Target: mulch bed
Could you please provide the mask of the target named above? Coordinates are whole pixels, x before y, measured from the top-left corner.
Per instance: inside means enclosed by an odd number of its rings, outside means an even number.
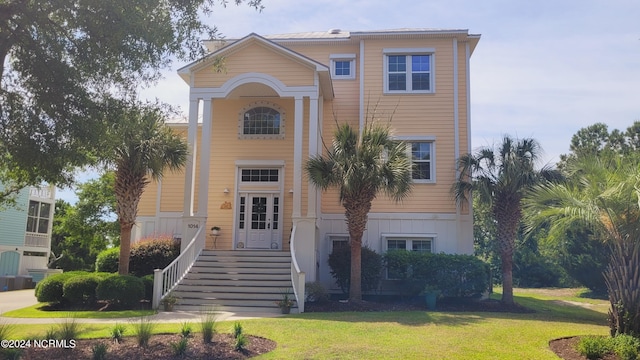
[[[108,348],[106,359],[123,360],[166,360],[180,358],[174,355],[171,343],[177,343],[181,338],[179,334],[152,335],[148,347],[142,348],[137,345],[135,338],[131,337],[125,338],[121,343],[117,344],[107,339],[77,340],[75,348],[29,348],[23,354],[22,359],[35,360],[67,359],[71,360],[82,359],[93,359],[93,347],[98,344],[106,344]],[[233,349],[235,340],[231,334],[215,334],[212,343],[204,344],[201,337],[197,334],[189,339],[187,350],[182,359],[221,359],[238,360],[251,358],[271,351],[276,348],[276,343],[268,339],[246,335],[249,340],[245,351],[237,351]]]
[[[576,349],[576,347],[580,339],[580,336],[575,336],[573,337],[569,337],[552,340],[549,343],[550,348],[556,355],[562,359],[567,360],[588,360],[587,357],[581,355]],[[609,354],[602,358],[602,360],[620,360],[615,354]]]

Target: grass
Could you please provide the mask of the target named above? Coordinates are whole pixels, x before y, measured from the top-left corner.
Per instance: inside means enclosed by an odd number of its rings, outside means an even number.
[[[548,342],[555,338],[578,335],[607,335],[609,331],[606,320],[607,301],[594,299],[582,299],[582,306],[574,305],[580,301],[576,291],[556,296],[554,291],[522,290],[515,289],[516,301],[537,311],[533,313],[515,314],[511,313],[431,312],[426,311],[369,313],[306,313],[277,318],[243,320],[243,333],[268,338],[278,343],[277,349],[256,359],[363,359],[469,358],[478,359],[558,359],[549,349]],[[83,324],[85,328],[79,338],[109,338],[112,324]],[[42,325],[20,325],[13,334],[14,338],[24,338],[42,333]],[[181,323],[168,324],[156,324],[153,333],[176,333],[180,331]],[[218,328],[223,332],[233,333],[234,322],[218,322]]]
[[[156,314],[156,310],[134,310],[112,311],[78,311],[60,310],[58,311],[44,310],[48,305],[48,304],[39,303],[31,306],[3,313],[1,316],[15,318],[67,318],[71,312],[75,318],[89,318],[102,319],[125,318],[145,316]]]

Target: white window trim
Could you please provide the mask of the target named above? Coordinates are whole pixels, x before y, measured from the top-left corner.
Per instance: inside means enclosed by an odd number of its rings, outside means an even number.
[[[411,180],[415,183],[424,184],[431,184],[436,183],[436,136],[397,136],[393,138],[407,143],[407,154],[412,162],[413,163],[410,145],[413,142],[427,142],[431,143],[431,167],[430,165],[431,173],[431,179],[428,180],[416,179]]]
[[[356,77],[356,64],[355,62],[356,54],[331,54],[330,58],[331,78],[338,80],[354,80]],[[350,75],[336,75],[335,63],[338,61],[348,61],[350,65]]]
[[[383,94],[428,94],[435,93],[435,48],[383,48]],[[410,67],[411,63],[407,62],[407,90],[389,90],[388,77],[388,55],[404,55],[408,56],[413,55],[430,55],[430,90],[409,90],[409,86],[411,77]]]

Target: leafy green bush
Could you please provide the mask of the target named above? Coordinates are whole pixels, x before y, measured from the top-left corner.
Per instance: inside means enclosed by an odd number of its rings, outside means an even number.
[[[361,256],[361,283],[362,291],[369,291],[377,288],[381,279],[383,266],[382,256],[366,246],[363,246]],[[330,267],[332,276],[336,279],[337,283],[341,288],[345,294],[349,289],[351,266],[351,250],[349,246],[335,248],[329,256],[328,262]]]
[[[98,299],[107,301],[114,304],[118,304],[126,308],[132,308],[136,307],[144,296],[144,286],[141,279],[130,275],[116,275],[106,278],[98,284],[96,291]]]
[[[582,355],[586,357],[591,360],[599,359],[612,351],[612,345],[609,338],[604,337],[600,336],[586,336],[580,338],[577,347],[578,352]]]
[[[105,272],[114,273],[118,271],[118,267],[120,248],[118,247],[114,247],[101,251],[97,256],[95,266],[96,271],[101,272]]]
[[[305,287],[306,293],[306,301],[313,302],[325,302],[329,300],[329,295],[327,290],[322,283],[315,281],[317,282],[310,282],[306,283]]]
[[[480,296],[489,286],[489,274],[487,265],[479,259],[470,255],[435,254],[423,252],[417,252],[401,250],[393,250],[386,253],[384,258],[388,271],[389,278],[404,281],[407,285],[409,295],[416,295],[427,286],[439,289],[444,297],[463,297]]]
[[[146,275],[141,278],[142,281],[144,286],[144,299],[150,301],[152,300],[153,294],[153,288],[154,276],[155,275],[151,274],[150,275]]]
[[[63,286],[63,298],[72,305],[91,304],[96,302],[96,289],[101,279],[100,277],[93,274],[86,275],[80,275],[71,277],[65,280]]]
[[[180,254],[180,243],[167,235],[163,235],[157,237],[141,240],[132,246],[130,258],[130,272],[135,275],[141,277],[147,275],[153,274],[155,269],[163,269],[173,261]]]
[[[83,271],[74,271],[52,275],[38,282],[35,289],[35,294],[38,301],[42,302],[63,303],[65,299],[63,295],[64,293],[63,287],[65,281],[73,277],[81,275],[89,275],[90,273]]]
[[[626,334],[620,334],[611,339],[612,345],[614,353],[622,360],[635,360],[639,358],[640,352],[640,339]]]

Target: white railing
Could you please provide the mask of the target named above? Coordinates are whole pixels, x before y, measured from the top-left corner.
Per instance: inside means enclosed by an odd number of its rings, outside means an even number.
[[[25,235],[25,243],[24,241],[25,246],[39,247],[43,247],[48,248],[49,246],[49,234],[44,234],[27,232]]]
[[[154,272],[153,295],[152,300],[152,308],[157,309],[161,301],[182,279],[189,271],[204,248],[204,241],[199,241],[200,234],[205,227],[201,225],[195,235],[177,258],[164,269],[156,269]]]
[[[291,261],[291,276],[294,293],[298,307],[300,313],[304,312],[305,292],[305,273],[301,271],[296,258],[295,244],[296,234],[296,227],[295,224],[291,233],[290,243]]]

